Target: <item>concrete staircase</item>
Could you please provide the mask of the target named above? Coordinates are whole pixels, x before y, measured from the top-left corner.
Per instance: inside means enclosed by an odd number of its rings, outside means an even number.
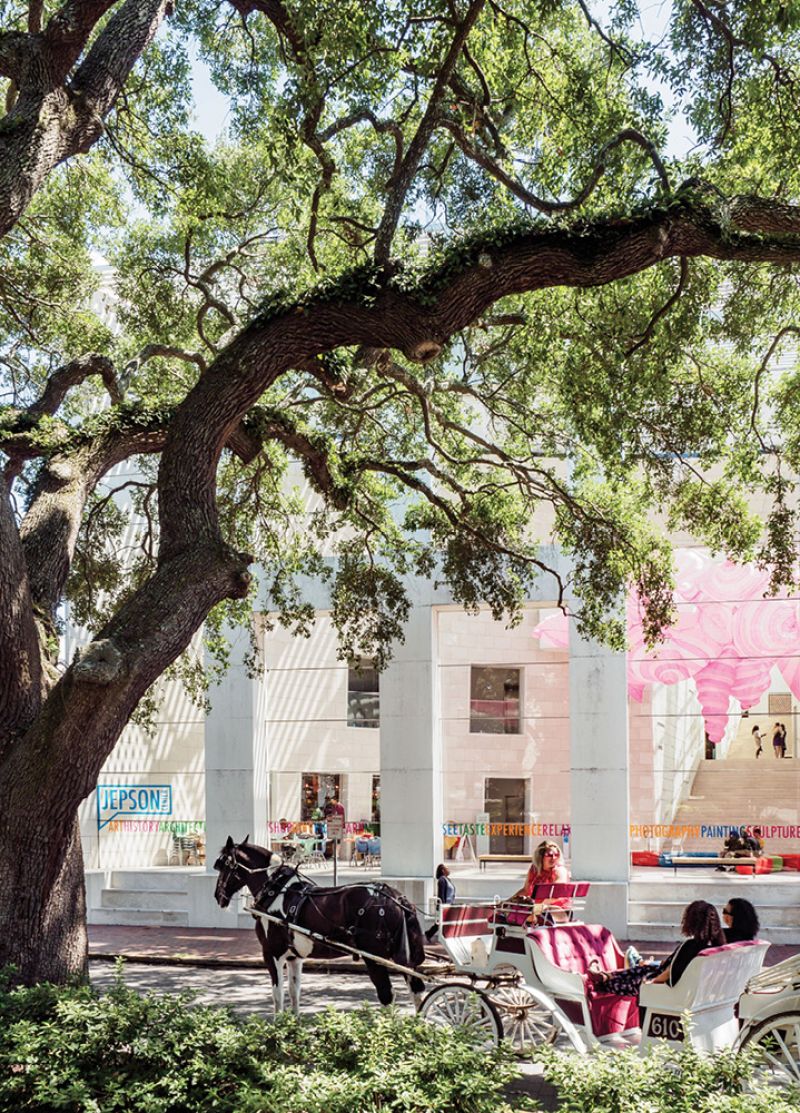
[[[680,939],[680,921],[682,910],[693,900],[706,900],[721,911],[726,901],[733,896],[744,897],[752,902],[758,913],[761,924],[760,937],[778,944],[800,944],[800,907],[798,903],[798,888],[800,877],[796,874],[765,876],[755,878],[703,871],[703,876],[687,877],[679,871],[678,878],[632,879],[629,886],[628,917],[630,939],[676,942]]]
[[[135,870],[112,871],[107,874],[100,895],[99,903],[88,908],[88,922],[93,924],[189,926],[189,899],[187,873],[192,872],[205,873],[202,867],[169,870],[161,868]]]
[[[729,758],[725,760],[705,760],[700,763],[689,797],[679,807],[674,820],[675,824],[710,825],[726,825],[797,826],[800,813],[800,761],[793,759],[774,759],[770,745],[757,760],[752,756]],[[767,836],[766,853],[800,853],[800,837]],[[687,838],[683,842],[684,850],[702,850],[721,849],[722,840],[713,844],[706,838]]]
[[[746,877],[702,868],[694,870],[681,869],[676,876],[661,870],[651,878],[634,876],[629,885],[628,907],[629,937],[637,940],[676,941],[680,938],[680,919],[683,908],[694,899],[707,900],[720,910],[731,896],[747,897],[756,908],[762,925],[761,937],[776,943],[800,944],[800,874],[792,872]],[[774,759],[771,743],[766,745],[761,756],[755,760],[750,736],[737,740],[728,759],[701,761],[689,795],[679,807],[673,823],[698,826],[755,825],[767,829],[774,826],[797,827],[800,814],[800,759]],[[766,831],[765,852],[775,854],[800,853],[800,838],[790,834],[784,836]],[[723,838],[686,837],[682,840],[681,849],[714,852],[722,849]]]

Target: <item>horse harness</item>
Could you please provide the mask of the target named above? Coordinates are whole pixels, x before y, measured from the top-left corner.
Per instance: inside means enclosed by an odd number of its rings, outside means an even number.
[[[366,901],[356,912],[358,920],[344,928],[332,922],[329,916],[320,908],[315,896],[316,883],[310,879],[301,880],[297,867],[282,867],[256,896],[253,907],[278,918],[289,928],[298,927],[302,933],[303,927],[299,922],[301,911],[308,902],[319,917],[331,924],[326,936],[334,946],[338,936],[342,942],[354,939],[358,930],[358,922],[378,903],[378,917],[385,917],[384,904],[387,900],[399,907],[402,913],[397,932],[379,929],[374,933],[377,940],[385,938],[393,941],[402,933],[403,940],[402,955],[405,965],[411,960],[406,921],[406,913],[414,910],[402,896],[399,900],[387,885],[377,882],[358,886],[366,892]],[[351,886],[339,886],[335,888],[324,888],[326,896],[336,892],[353,891]],[[297,957],[301,957],[294,945],[291,930],[289,936],[289,948]],[[284,897],[281,908],[275,906],[282,893]],[[293,876],[297,877],[297,884],[289,885]]]

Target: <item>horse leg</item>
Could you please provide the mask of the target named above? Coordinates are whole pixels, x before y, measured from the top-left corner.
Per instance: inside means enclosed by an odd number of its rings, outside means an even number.
[[[414,1006],[416,1013],[420,1010],[424,994],[425,984],[419,977],[404,975],[413,999]]]
[[[392,1004],[394,999],[393,989],[388,970],[383,966],[366,959],[364,959],[368,974],[376,990],[381,1005],[388,1006]]]
[[[288,963],[289,993],[291,1008],[295,1015],[299,1015],[300,995],[301,991],[302,959],[298,958],[290,958]]]
[[[273,950],[268,939],[268,935],[261,920],[257,920],[255,927],[256,934],[262,949],[262,955],[265,966],[269,974],[272,985],[273,1005],[275,1016],[282,1009],[282,970],[279,978],[279,971],[273,956]],[[278,989],[279,983],[281,988]]]
[[[275,975],[273,982],[273,996],[274,1010],[276,1017],[284,1008],[284,976],[286,968],[286,957],[283,955],[274,959]]]

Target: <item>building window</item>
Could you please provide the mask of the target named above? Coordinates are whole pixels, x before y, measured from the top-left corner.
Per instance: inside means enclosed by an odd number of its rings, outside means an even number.
[[[347,726],[358,727],[379,728],[379,674],[372,661],[349,661],[348,673]]]
[[[372,782],[371,805],[371,823],[374,825],[380,825],[380,775],[372,775]]]
[[[343,777],[339,774],[313,773],[302,773],[301,778],[301,821],[307,822],[322,818],[322,814],[326,801],[336,799],[341,803],[341,793]]]
[[[472,666],[471,671],[470,712],[470,733],[520,734],[520,668]]]

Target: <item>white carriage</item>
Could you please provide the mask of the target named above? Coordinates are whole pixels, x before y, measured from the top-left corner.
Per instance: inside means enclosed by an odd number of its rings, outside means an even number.
[[[765,1065],[777,1082],[800,1087],[800,955],[796,955],[763,971],[751,980],[738,1003],[738,1012],[742,1027],[737,1042],[737,1047],[747,1047],[757,1043],[762,1050]]]
[[[785,1081],[800,1082],[800,956],[760,974],[768,943],[758,940],[709,948],[692,961],[677,985],[644,983],[637,998],[604,993],[591,976],[595,970],[610,972],[624,968],[624,956],[608,928],[580,920],[589,885],[581,883],[535,887],[534,905],[484,904],[442,906],[439,911],[439,936],[454,966],[454,979],[429,991],[420,1010],[429,1021],[445,1025],[465,1025],[482,1034],[488,1044],[507,1037],[519,1052],[530,1055],[538,1047],[560,1041],[585,1054],[598,1046],[638,1046],[644,1054],[655,1041],[681,1046],[687,1039],[696,1049],[711,1050],[760,1042]],[[551,926],[535,925],[545,917]]]

